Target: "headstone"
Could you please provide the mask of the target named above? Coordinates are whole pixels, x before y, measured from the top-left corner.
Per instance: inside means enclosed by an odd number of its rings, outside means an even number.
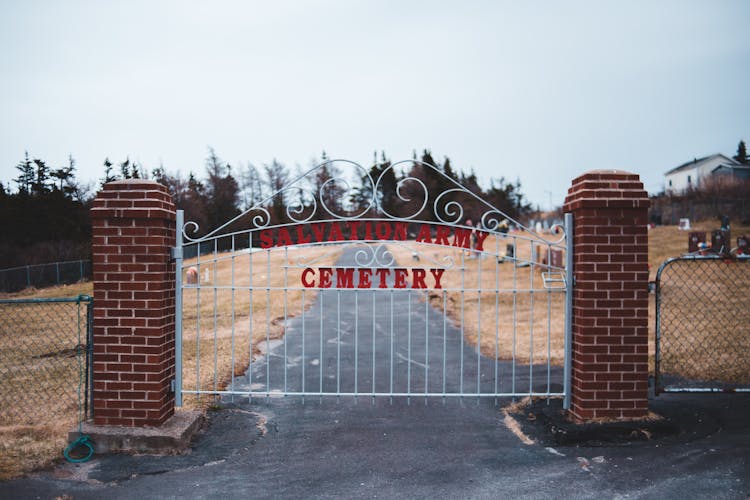
[[[737,255],[750,255],[750,236],[744,235],[737,238]]]
[[[711,245],[714,252],[721,255],[728,255],[731,249],[731,235],[729,230],[718,229],[712,232],[712,238]]]
[[[700,244],[706,242],[706,232],[690,232],[688,240],[688,252],[693,253],[698,252],[700,248]]]
[[[679,224],[678,226],[679,230],[686,231],[690,230],[691,228],[690,223],[690,219],[688,218],[682,218],[679,220]]]

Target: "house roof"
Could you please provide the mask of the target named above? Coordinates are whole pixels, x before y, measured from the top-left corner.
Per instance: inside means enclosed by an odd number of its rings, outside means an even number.
[[[736,166],[740,164],[733,159],[721,154],[714,154],[702,158],[693,160],[685,163],[666,172],[665,175],[667,175],[681,171],[700,167],[703,164],[716,159],[721,159],[723,164],[727,166]]]
[[[744,165],[740,164],[734,165],[735,164],[730,165],[722,164],[716,167],[712,170],[712,174],[713,173],[721,169],[725,169],[745,171],[750,171],[750,165]]]

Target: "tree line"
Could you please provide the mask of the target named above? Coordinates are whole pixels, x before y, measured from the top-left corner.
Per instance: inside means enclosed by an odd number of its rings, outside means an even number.
[[[99,187],[114,180],[138,178],[152,179],[166,186],[172,195],[177,208],[185,211],[185,221],[195,221],[200,227],[192,236],[204,235],[253,208],[245,217],[240,217],[230,229],[248,226],[251,218],[262,213],[265,222],[274,225],[310,218],[314,220],[330,218],[330,214],[401,218],[416,215],[419,220],[434,221],[445,220],[446,213],[455,215],[457,205],[463,210],[460,222],[477,221],[488,209],[477,198],[482,199],[517,220],[532,209],[523,195],[519,181],[511,182],[502,177],[491,180],[489,187],[482,187],[474,171],[465,172],[454,167],[447,156],[438,162],[429,149],[396,168],[384,151],[374,155],[372,164],[362,169],[353,178],[342,175],[340,163],[330,161],[325,152],[309,166],[320,166],[308,176],[302,177],[303,169],[298,166],[293,169],[276,160],[258,166],[249,162],[232,165],[221,159],[213,148],[208,148],[203,174],[170,172],[162,165],[149,171],[129,158],[116,164],[106,157],[102,164],[104,175],[98,182]],[[77,177],[76,160],[70,155],[65,165],[56,167],[27,153],[16,166],[15,190],[0,183],[0,222],[7,233],[0,245],[1,267],[89,258],[91,237],[90,210],[97,186],[81,182]],[[456,189],[459,184],[477,197],[472,197]],[[294,180],[293,189],[284,190]]]

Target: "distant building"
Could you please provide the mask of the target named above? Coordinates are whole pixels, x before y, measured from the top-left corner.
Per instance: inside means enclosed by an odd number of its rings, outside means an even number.
[[[674,168],[665,173],[665,189],[667,193],[679,194],[692,189],[700,189],[708,180],[731,179],[741,180],[750,179],[750,165],[743,165],[733,159],[721,154],[716,154],[691,161]]]

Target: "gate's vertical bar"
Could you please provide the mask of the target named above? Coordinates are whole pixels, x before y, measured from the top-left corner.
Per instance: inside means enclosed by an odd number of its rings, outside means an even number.
[[[529,309],[529,382],[529,397],[533,394],[534,344],[534,295],[535,291],[534,284],[534,279],[536,268],[536,263],[537,249],[536,244],[530,240],[532,260],[529,269],[530,288]]]
[[[547,389],[546,391],[548,398],[551,391],[551,339],[552,319],[551,315],[552,305],[552,289],[548,288],[546,292],[547,298],[547,376]],[[548,249],[547,272],[551,272],[552,266],[552,249],[551,245],[548,245]]]
[[[354,349],[355,353],[354,366],[354,384],[355,404],[357,400],[358,386],[358,358],[359,354],[358,349],[358,330],[359,326],[358,321],[359,313],[358,315],[359,307],[358,290],[355,289],[355,330]]]
[[[59,285],[60,283],[60,277],[59,262],[57,262],[55,263],[56,275],[56,284]]]
[[[376,296],[375,292],[371,289],[370,293],[372,297],[372,394],[373,392],[372,401],[373,406],[375,402],[376,382]]]
[[[446,358],[447,354],[447,301],[448,297],[445,289],[442,290],[443,320],[443,341],[442,364],[442,397],[444,406],[446,402],[446,374],[447,362]]]
[[[270,329],[271,321],[270,317],[271,301],[271,252],[270,248],[267,252],[266,274],[267,276],[266,301],[266,349],[265,353],[266,375],[266,398],[270,397],[270,361],[271,357],[270,344]]]
[[[175,406],[182,407],[182,317],[183,301],[182,278],[183,252],[182,232],[184,221],[184,210],[176,210],[176,231],[175,254],[175,350]]]
[[[411,308],[411,290],[409,290],[408,295],[408,299],[407,334],[407,404],[410,404],[411,388],[411,363],[412,359],[411,350],[411,329],[412,325]]]
[[[306,321],[305,317],[306,303],[305,291],[304,287],[301,291],[301,308],[302,324],[301,323],[302,346],[301,379],[302,402],[304,405],[306,389]]]
[[[394,360],[394,332],[393,309],[393,290],[391,287],[390,292],[390,335],[390,359],[389,390],[390,402],[392,405],[393,399],[393,382]]]
[[[288,245],[284,249],[284,289],[283,293],[284,297],[284,305],[283,312],[284,320],[283,327],[286,331],[288,318],[288,310],[287,306],[288,296],[288,274],[289,262]],[[288,335],[284,334],[284,395],[286,396],[288,392]]]
[[[325,360],[323,356],[323,317],[323,302],[324,294],[322,289],[318,291],[319,313],[319,386],[319,401],[322,405],[323,383],[323,367],[325,364]]]
[[[429,310],[429,293],[426,293],[425,296],[425,382],[424,380],[425,388],[425,406],[427,403],[428,386],[429,374],[429,324],[428,320]]]
[[[514,395],[516,392],[516,365],[517,343],[517,287],[518,283],[517,279],[518,269],[518,239],[515,235],[513,238],[513,265],[512,310],[512,354],[511,377],[511,391]]]
[[[231,250],[232,254],[231,259],[231,389],[232,393],[231,397],[231,401],[234,402],[235,380],[235,323],[236,319],[235,312],[235,271],[236,245],[235,236],[234,233],[231,237]]]
[[[215,395],[218,390],[218,258],[218,238],[214,238],[213,263],[213,337],[213,349],[214,355],[213,378],[213,390]]]
[[[196,355],[196,397],[199,402],[200,400],[200,367],[201,355],[200,346],[201,324],[201,311],[200,307],[201,303],[201,291],[202,287],[201,282],[201,260],[200,262],[202,244],[197,242],[196,249],[197,256],[196,265],[198,271],[196,295]]]
[[[573,302],[574,274],[573,263],[573,240],[574,230],[572,213],[565,213],[564,218],[566,245],[566,271],[565,269],[566,280],[565,329],[564,336],[564,398],[563,406],[565,410],[570,409],[571,397],[571,372],[572,362],[571,358],[572,348],[572,324]]]
[[[481,260],[482,254],[476,251],[475,256],[477,260],[478,272],[477,285],[478,289],[477,304],[477,404],[480,400],[481,388],[481,330],[481,309],[482,305],[481,301],[482,293],[482,264]]]
[[[494,363],[494,391],[495,395],[494,402],[497,407],[498,402],[497,393],[498,393],[499,347],[499,325],[500,321],[499,310],[499,277],[500,273],[499,264],[499,252],[500,238],[495,234],[495,253],[494,257],[495,261],[495,341],[494,346],[495,350]]]
[[[247,374],[248,372],[248,391],[249,395],[248,400],[252,403],[252,398],[253,384],[252,380],[253,374],[253,309],[253,261],[254,257],[253,246],[253,232],[250,230],[248,237],[249,250],[248,254],[249,258],[249,314],[248,323],[249,328],[248,332],[249,338],[249,360]]]
[[[336,294],[337,292],[337,368],[336,381],[337,402],[340,401],[340,395],[341,391],[340,384],[341,356],[341,303],[340,298],[341,290],[337,289]]]
[[[460,370],[459,375],[460,379],[459,384],[459,394],[462,402],[464,391],[463,385],[464,379],[464,334],[465,336],[464,327],[465,285],[465,274],[466,270],[465,255],[464,251],[460,249],[461,261],[461,311],[460,318],[461,316],[460,339]]]

